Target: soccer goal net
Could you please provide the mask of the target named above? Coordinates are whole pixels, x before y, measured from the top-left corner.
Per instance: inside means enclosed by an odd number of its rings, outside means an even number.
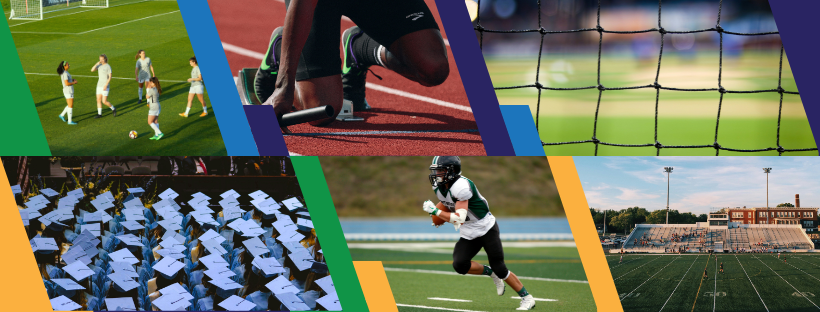
[[[44,14],[81,7],[98,8],[107,8],[109,5],[109,0],[10,0],[11,10],[9,19],[34,20],[42,20]]]

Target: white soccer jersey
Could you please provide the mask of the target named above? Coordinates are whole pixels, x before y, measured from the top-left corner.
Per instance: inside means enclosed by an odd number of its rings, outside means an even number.
[[[97,69],[99,77],[97,88],[105,88],[107,84],[109,74],[111,74],[112,70],[109,64],[103,64],[99,66],[98,67]]]
[[[66,85],[66,81],[71,82],[74,80],[68,71],[64,71],[61,75],[61,82],[64,91],[69,91],[73,90],[73,84],[72,86]]]
[[[473,182],[462,175],[443,195],[441,189],[437,187],[433,189],[438,199],[451,211],[455,212],[455,203],[459,201],[468,201],[468,215],[466,221],[460,228],[460,236],[466,239],[471,240],[484,235],[495,225],[495,218],[490,212],[487,200],[482,196]]]
[[[146,98],[149,104],[159,104],[158,96],[159,96],[158,90],[154,87],[155,88],[147,88],[146,91]]]
[[[194,79],[200,78],[201,73],[199,68],[198,66],[194,66],[191,72],[191,78]],[[201,81],[192,81],[191,84],[192,87],[196,87],[203,86],[203,82]]]
[[[144,59],[137,59],[136,64],[136,68],[139,69],[139,76],[141,77],[145,77],[144,81],[145,80],[149,79],[151,77],[150,68],[152,64],[150,59],[151,58],[147,57],[143,60]]]

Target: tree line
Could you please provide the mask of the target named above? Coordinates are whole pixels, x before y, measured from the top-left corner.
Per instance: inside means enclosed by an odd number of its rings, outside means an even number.
[[[590,208],[591,213],[595,224],[598,230],[602,230],[606,222],[606,229],[607,233],[622,233],[626,234],[634,228],[636,224],[666,224],[666,209],[661,209],[650,212],[646,208],[636,207],[638,206],[620,210],[608,210],[604,211],[600,209]],[[696,215],[690,212],[686,212],[682,213],[677,210],[669,209],[669,224],[693,224],[697,222],[707,222],[707,214]]]

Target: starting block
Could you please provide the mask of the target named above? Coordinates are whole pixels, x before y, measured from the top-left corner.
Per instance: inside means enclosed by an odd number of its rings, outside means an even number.
[[[260,99],[256,96],[254,85],[254,81],[258,68],[243,68],[238,72],[236,84],[237,84],[237,89],[243,105],[261,105],[262,103]],[[354,121],[364,121],[364,118],[358,117],[353,115],[353,106],[351,101],[347,100],[343,100],[342,110],[336,118],[337,121],[343,121],[347,122]]]

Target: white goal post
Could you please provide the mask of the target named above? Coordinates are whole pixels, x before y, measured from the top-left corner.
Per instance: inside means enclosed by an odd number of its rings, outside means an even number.
[[[43,14],[48,13],[81,7],[100,8],[107,8],[109,5],[109,0],[10,0],[11,10],[9,19],[30,20],[43,20]]]

